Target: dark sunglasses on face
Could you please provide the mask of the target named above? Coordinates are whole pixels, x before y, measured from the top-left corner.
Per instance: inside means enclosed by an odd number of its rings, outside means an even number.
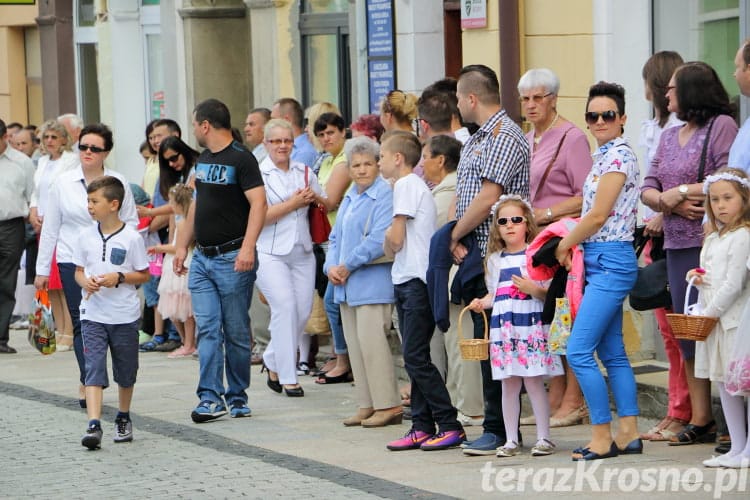
[[[102,153],[106,151],[105,149],[96,146],[83,144],[79,144],[78,149],[83,152],[87,151],[91,151],[93,153]]]
[[[516,225],[520,224],[526,221],[526,218],[522,216],[513,216],[511,217],[501,217],[497,219],[497,221],[498,225],[503,226],[507,225],[510,222]]]
[[[169,163],[175,163],[179,159],[180,155],[179,153],[167,158],[168,157],[164,157],[164,160]]]
[[[600,116],[605,123],[610,123],[614,122],[618,115],[617,111],[610,110],[599,113],[600,112],[586,112],[584,116],[587,124],[592,125],[599,121]]]

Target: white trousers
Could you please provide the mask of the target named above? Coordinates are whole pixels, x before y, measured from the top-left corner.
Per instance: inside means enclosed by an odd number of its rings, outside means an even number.
[[[297,383],[297,351],[300,336],[304,334],[304,328],[311,312],[314,288],[315,268],[315,259],[312,252],[306,252],[301,245],[297,244],[288,255],[280,256],[258,253],[259,267],[257,275],[256,285],[266,298],[271,312],[269,328],[271,339],[263,355],[264,362],[268,369],[277,373],[281,384],[292,385]]]

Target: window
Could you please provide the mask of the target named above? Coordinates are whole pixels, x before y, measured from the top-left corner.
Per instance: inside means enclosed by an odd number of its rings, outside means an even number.
[[[347,123],[351,120],[352,109],[351,72],[349,53],[349,38],[347,6],[347,0],[307,0],[302,3],[299,27],[302,39],[302,104],[305,108],[315,103],[326,101],[336,104],[340,109]]]
[[[685,61],[697,60],[704,61],[712,66],[716,71],[733,101],[739,102],[739,91],[733,77],[734,69],[734,58],[740,43],[747,36],[745,23],[740,23],[740,10],[746,8],[750,0],[659,0],[653,2],[654,33],[654,52],[662,50],[673,50],[679,52]]]
[[[78,106],[78,113],[85,123],[96,123],[100,121],[100,106],[97,67],[97,42],[96,31],[94,26],[95,18],[94,0],[80,0],[75,3],[75,27],[74,31],[75,51],[75,62],[78,86],[76,90]]]

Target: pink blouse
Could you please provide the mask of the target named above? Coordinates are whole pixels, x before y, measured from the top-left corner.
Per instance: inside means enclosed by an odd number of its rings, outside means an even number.
[[[572,123],[568,122],[560,126],[552,128],[544,133],[539,144],[534,145],[534,134],[533,130],[526,134],[531,153],[530,172],[530,188],[531,202],[534,207],[546,208],[561,202],[571,197],[582,195],[582,188],[585,180],[592,166],[592,158],[589,144],[585,134]],[[543,186],[539,186],[542,178],[554,155],[564,135],[565,137],[557,157]]]

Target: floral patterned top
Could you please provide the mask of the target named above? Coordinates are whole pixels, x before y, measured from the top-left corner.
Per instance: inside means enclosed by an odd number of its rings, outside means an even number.
[[[593,155],[593,166],[584,184],[582,213],[583,217],[593,208],[600,178],[604,175],[611,172],[619,172],[625,174],[626,178],[625,183],[619,194],[607,220],[598,232],[586,239],[585,242],[632,241],[636,222],[638,201],[641,192],[638,190],[640,174],[636,155],[626,140],[621,136],[598,148]]]

